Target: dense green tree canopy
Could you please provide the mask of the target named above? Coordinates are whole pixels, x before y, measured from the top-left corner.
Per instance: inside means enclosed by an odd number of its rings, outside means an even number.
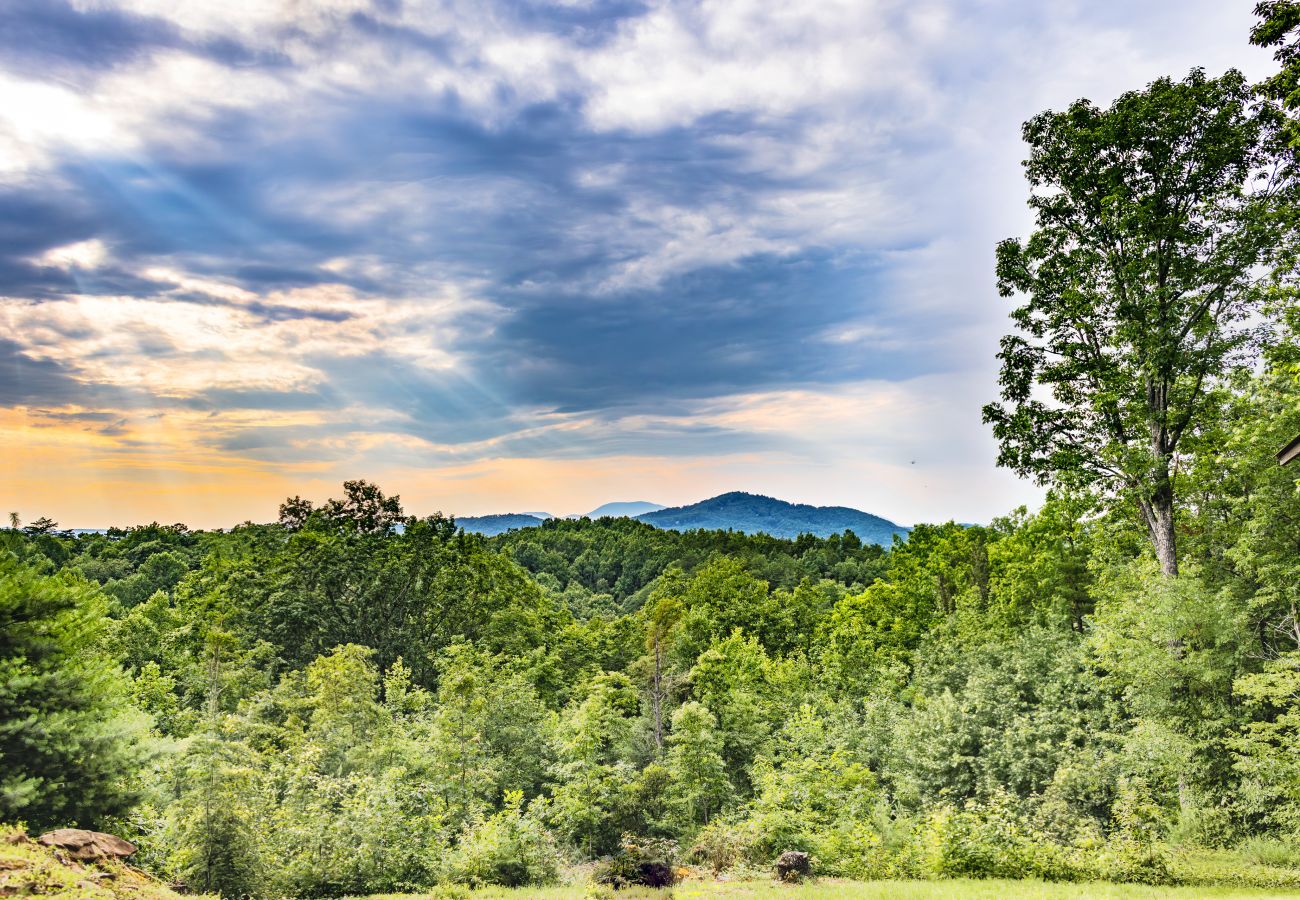
[[[1196,69],[1184,81],[1161,80],[1121,96],[1106,110],[1081,99],[1064,112],[1045,112],[1028,121],[1023,132],[1031,152],[1025,163],[1037,228],[1026,241],[1005,240],[996,251],[1000,293],[1025,298],[1012,317],[1020,330],[1002,341],[1002,402],[984,408],[1001,444],[1000,463],[1046,482],[1119,491],[1138,506],[1165,574],[1177,574],[1174,467],[1190,433],[1219,412],[1224,376],[1249,363],[1258,335],[1254,315],[1264,300],[1262,267],[1277,250],[1282,230],[1276,208],[1279,118],[1271,107],[1258,103],[1241,73],[1231,71],[1215,79]]]

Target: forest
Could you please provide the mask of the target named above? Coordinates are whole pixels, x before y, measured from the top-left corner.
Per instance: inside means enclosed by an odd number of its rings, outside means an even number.
[[[32,833],[70,825],[115,833],[139,846],[133,864],[183,890],[232,897],[318,897],[555,884],[578,866],[600,891],[696,872],[764,874],[788,851],[807,853],[812,875],[850,879],[1018,878],[1300,889],[1300,466],[1280,466],[1277,452],[1300,434],[1300,304],[1296,303],[1300,3],[1261,3],[1254,42],[1275,49],[1281,70],[1261,86],[1234,72],[1159,80],[1102,108],[1084,100],[1025,124],[1034,232],[997,246],[997,286],[1016,306],[1000,351],[1001,397],[984,408],[1005,465],[1048,488],[1041,509],[1016,509],[985,525],[922,524],[884,549],[852,534],[786,539],[721,531],[664,531],[631,519],[559,520],[486,538],[439,514],[417,517],[373,482],[347,481],[333,500],[285,499],[277,522],[206,531],[156,523],[81,534],[14,514],[0,536],[0,820]]]

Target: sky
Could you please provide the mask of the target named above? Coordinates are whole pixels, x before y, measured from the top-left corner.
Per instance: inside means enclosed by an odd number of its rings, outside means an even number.
[[[1032,114],[1086,97],[1100,104],[1163,75],[1238,67],[1255,79],[1273,70],[1268,54],[1247,44],[1254,0],[532,0],[0,0],[0,503],[28,521],[44,514],[71,528],[176,521],[203,528],[272,520],[286,495],[335,496],[343,479],[364,478],[401,497],[409,513],[581,512],[613,499],[679,504],[738,489],[805,503],[852,506],[898,521],[985,521],[1041,499],[1040,489],[1001,469],[979,407],[997,396],[997,347],[1011,304],[994,290],[993,245],[1030,229],[1019,125]]]

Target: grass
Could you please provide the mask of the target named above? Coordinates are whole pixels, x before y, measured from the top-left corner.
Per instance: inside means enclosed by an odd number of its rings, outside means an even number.
[[[902,881],[856,882],[829,878],[802,885],[783,885],[770,880],[687,880],[673,889],[631,889],[614,894],[594,895],[585,884],[523,889],[485,888],[466,895],[462,889],[441,890],[404,896],[373,897],[368,900],[437,900],[470,896],[474,900],[584,900],[598,895],[623,900],[824,900],[1093,900],[1178,900],[1283,897],[1300,897],[1297,869],[1276,864],[1295,861],[1283,849],[1262,846],[1247,854],[1205,851],[1180,856],[1174,869],[1182,880],[1203,883],[1179,887],[1152,887],[1099,883],[1073,884],[996,880]],[[33,895],[69,900],[184,900],[180,895],[139,871],[119,863],[81,864],[30,840],[17,829],[0,827],[0,897]],[[1282,884],[1289,880],[1293,886],[1264,888],[1212,885],[1211,881],[1227,879]]]
[[[1100,883],[1070,884],[997,880],[904,881],[854,882],[834,879],[825,879],[804,885],[783,885],[770,881],[687,881],[672,889],[623,891],[613,896],[620,900],[753,900],[1095,900],[1180,900],[1283,897],[1300,897],[1300,890],[1229,887],[1154,887]],[[471,893],[473,900],[581,900],[587,895],[585,885],[559,887],[513,889],[485,888]]]

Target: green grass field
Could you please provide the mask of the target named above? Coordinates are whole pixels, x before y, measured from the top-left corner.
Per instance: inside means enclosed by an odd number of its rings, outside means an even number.
[[[1214,898],[1300,897],[1300,890],[1274,890],[1232,887],[1152,887],[1098,883],[1084,884],[1064,884],[1027,881],[986,880],[852,882],[825,878],[815,883],[788,886],[769,881],[726,882],[688,881],[674,888],[657,891],[644,889],[623,891],[615,895],[620,900],[709,900],[713,898],[771,900],[942,900],[1090,900],[1140,900]],[[512,889],[483,889],[472,893],[473,900],[583,900],[587,888],[579,886]]]

